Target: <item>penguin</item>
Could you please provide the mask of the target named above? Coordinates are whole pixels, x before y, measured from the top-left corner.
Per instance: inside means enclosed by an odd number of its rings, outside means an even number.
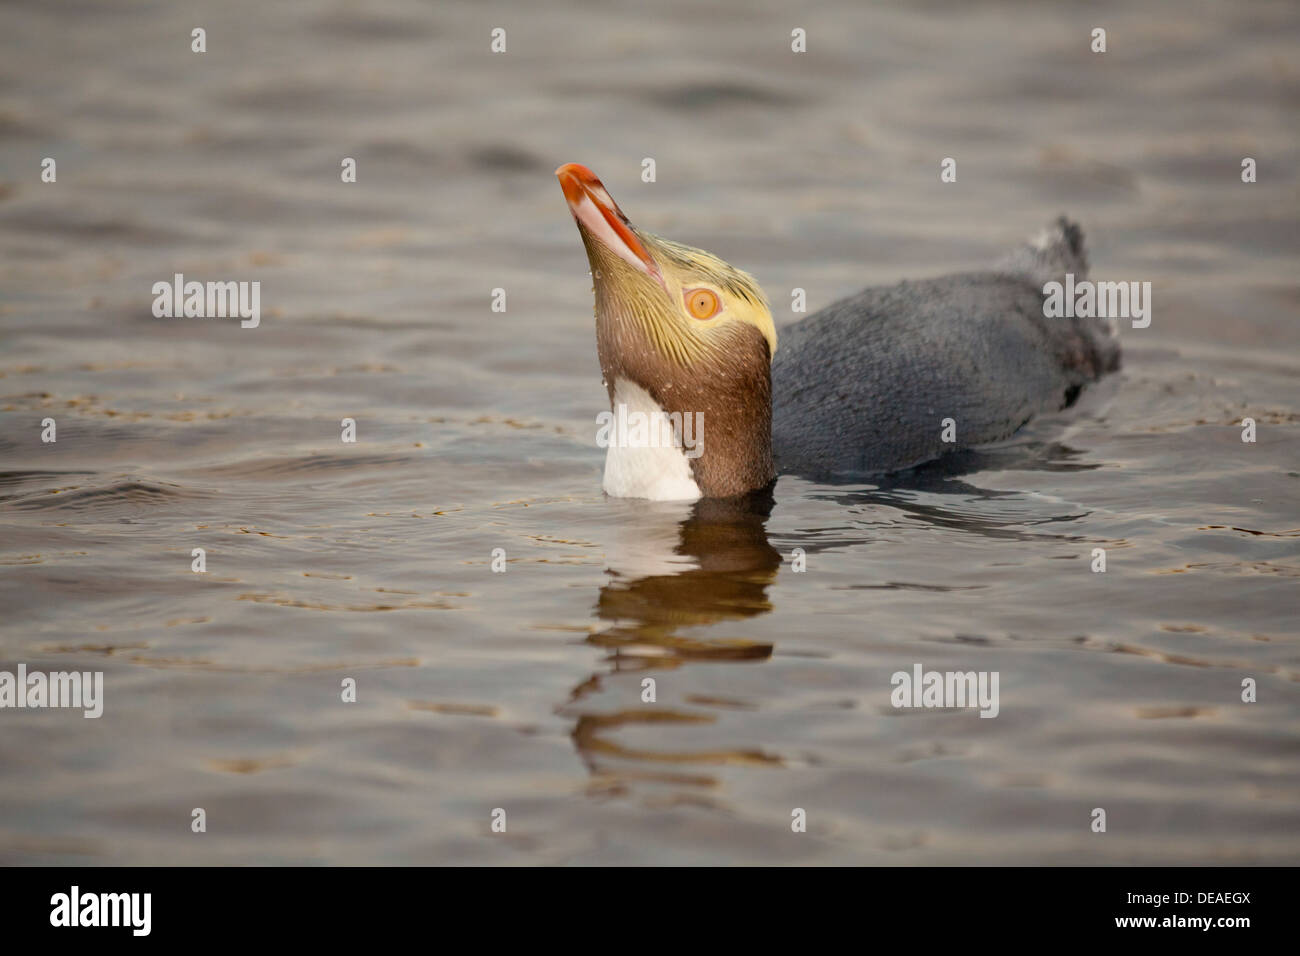
[[[989,270],[869,288],[781,329],[779,339],[768,301],[754,278],[710,253],[635,228],[591,169],[571,162],[555,170],[589,259],[593,279],[597,353],[612,415],[671,428],[676,441],[655,441],[655,426],[618,432],[626,440],[608,441],[602,488],[609,496],[683,501],[744,496],[770,487],[779,473],[833,481],[899,473],[956,452],[1008,438],[1034,417],[1071,406],[1086,385],[1119,368],[1120,350],[1114,324],[1092,317],[1045,317],[1044,285],[1072,274],[1077,282],[1087,276],[1088,264],[1081,227],[1062,217]]]

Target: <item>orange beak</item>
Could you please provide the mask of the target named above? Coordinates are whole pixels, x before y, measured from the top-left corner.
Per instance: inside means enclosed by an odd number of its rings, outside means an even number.
[[[557,168],[556,173],[573,215],[579,227],[635,267],[663,284],[662,276],[656,262],[631,228],[628,220],[597,177],[586,167],[573,162]]]

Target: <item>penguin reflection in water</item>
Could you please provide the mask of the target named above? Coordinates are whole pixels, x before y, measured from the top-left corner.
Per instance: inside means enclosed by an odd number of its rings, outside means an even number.
[[[1042,287],[1071,273],[1079,281],[1088,271],[1080,227],[1061,218],[1035,241],[1008,256],[997,269],[864,290],[780,331],[780,341],[764,295],[752,277],[710,254],[634,228],[590,169],[569,163],[556,171],[585,246],[594,280],[597,350],[612,410],[679,422],[692,415],[704,428],[691,455],[669,443],[609,444],[602,487],[610,496],[667,500],[737,497],[769,486],[779,471],[819,479],[854,478],[898,472],[958,451],[1008,438],[1034,416],[1070,406],[1084,386],[1119,366],[1119,347],[1112,326],[1100,318],[1045,318]]]
[[[749,665],[769,660],[774,649],[772,643],[726,634],[726,628],[768,613],[772,608],[767,591],[776,579],[783,559],[764,531],[773,502],[770,489],[740,499],[702,499],[692,504],[645,505],[627,541],[613,547],[609,582],[602,587],[594,611],[607,627],[588,636],[587,642],[607,651],[608,676],[603,669],[579,683],[558,713],[574,720],[573,745],[593,776],[593,792],[624,792],[633,782],[656,782],[684,788],[684,793],[704,794],[718,783],[708,769],[725,765],[781,766],[781,758],[760,747],[728,747],[702,742],[718,733],[707,728],[718,720],[717,708],[706,701],[687,701],[669,689],[675,682],[662,683],[663,696],[653,708],[638,704],[613,708],[602,698],[609,677],[630,675],[638,692],[645,677],[660,678],[680,667],[701,662]],[[651,744],[632,745],[621,741],[619,732],[649,724],[662,729]]]

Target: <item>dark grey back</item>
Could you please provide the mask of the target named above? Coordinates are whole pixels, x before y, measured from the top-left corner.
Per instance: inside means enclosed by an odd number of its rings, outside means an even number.
[[[1071,405],[1085,385],[1119,366],[1119,345],[1107,320],[1044,317],[1042,285],[1055,272],[1073,271],[1077,280],[1086,277],[1087,267],[1079,229],[1061,219],[1056,241],[1008,256],[999,271],[962,274],[868,289],[779,331],[779,345],[772,368],[774,449],[778,471],[822,478],[883,473],[911,467],[952,451],[1007,438],[1035,415]],[[956,443],[942,441],[944,418],[954,419]]]

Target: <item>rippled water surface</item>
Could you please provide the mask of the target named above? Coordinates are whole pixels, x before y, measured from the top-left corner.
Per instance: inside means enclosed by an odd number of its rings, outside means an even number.
[[[1300,862],[1298,445],[1297,12],[1290,4],[823,4],[794,14],[778,3],[501,5],[382,3],[7,3],[0,18],[0,669],[103,670],[108,690],[101,720],[66,711],[0,711],[0,861],[11,863],[1055,863]],[[1125,367],[1065,415],[1038,421],[1006,445],[884,485],[829,486],[782,478],[768,514],[603,498],[594,416],[606,403],[595,358],[587,262],[551,170],[566,160],[590,164],[639,226],[709,249],[757,275],[787,322],[790,288],[805,287],[812,311],[867,284],[981,267],[1062,210],[1084,223],[1096,276],[1153,283],[1152,327],[1123,331]],[[174,275],[262,282],[262,324],[152,317],[151,285]],[[893,709],[889,676],[913,666],[1000,673],[1001,713]],[[489,53],[491,27],[507,28],[507,54]],[[1095,25],[1108,28],[1109,52],[1088,52]],[[808,30],[808,53],[789,53],[792,28]],[[343,156],[358,160],[358,183],[339,182]],[[958,182],[939,183],[941,158],[957,159]],[[207,29],[208,53],[189,52],[192,27]],[[341,418],[356,419],[359,442],[340,442]],[[1244,156],[1258,161],[1258,183],[1239,181]],[[207,834],[190,833],[192,808],[207,810]],[[40,183],[43,157],[57,159],[57,183]],[[808,811],[808,833],[790,833],[794,807]],[[642,158],[657,159],[657,183],[640,182]],[[507,834],[490,832],[492,809],[507,810]],[[1094,807],[1108,812],[1105,835],[1088,829]],[[207,573],[190,572],[194,547],[207,549]],[[508,290],[508,312],[488,310],[496,287]],[[1107,573],[1090,571],[1093,548],[1107,549]],[[339,700],[345,677],[357,680],[357,703]],[[1258,682],[1258,703],[1240,702],[1246,677]],[[57,420],[57,443],[40,442],[45,417]],[[1245,416],[1257,421],[1258,442],[1240,441]],[[642,702],[643,678],[656,678],[657,703]]]

